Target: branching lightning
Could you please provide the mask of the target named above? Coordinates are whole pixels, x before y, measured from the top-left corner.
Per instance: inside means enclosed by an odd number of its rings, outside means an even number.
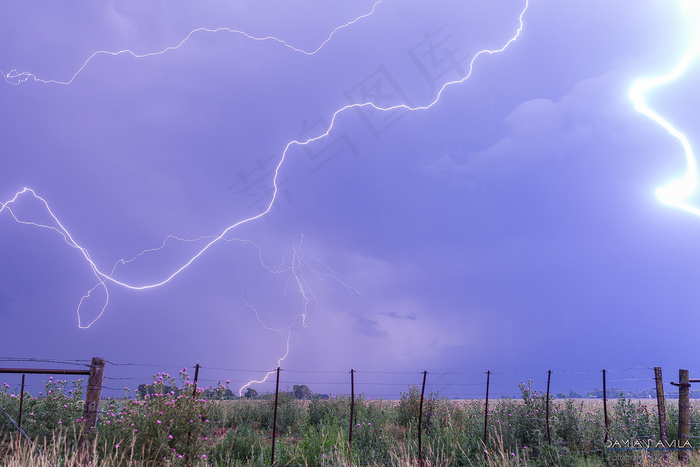
[[[696,0],[683,0],[683,6],[686,14],[693,21],[695,35],[688,49],[674,68],[666,74],[650,78],[640,79],[634,82],[628,94],[635,105],[636,110],[650,118],[662,127],[672,136],[677,139],[683,148],[686,165],[686,172],[681,178],[674,180],[666,185],[657,189],[656,194],[660,201],[668,205],[682,209],[692,214],[700,216],[700,208],[688,203],[688,199],[696,192],[698,185],[697,165],[693,149],[686,136],[672,124],[649,107],[646,101],[646,96],[648,92],[658,87],[674,81],[684,74],[690,64],[700,52],[700,2]]]
[[[483,55],[491,55],[505,51],[520,35],[523,28],[523,18],[529,6],[529,0],[525,0],[525,4],[518,17],[519,26],[513,35],[500,48],[481,50],[474,54],[469,63],[468,71],[462,78],[444,83],[432,101],[420,106],[411,106],[404,104],[382,107],[371,101],[347,105],[335,110],[325,131],[311,138],[289,141],[282,151],[274,171],[271,200],[265,209],[259,214],[242,219],[225,228],[220,234],[189,240],[168,236],[160,247],[146,250],[128,260],[120,260],[109,270],[97,265],[86,248],[79,244],[54,214],[46,200],[29,188],[24,188],[0,206],[0,213],[7,210],[16,222],[52,230],[59,234],[69,246],[78,250],[96,278],[97,283],[80,301],[77,312],[80,328],[88,328],[100,318],[108,305],[109,299],[108,285],[112,284],[131,290],[145,290],[159,287],[171,281],[216,244],[221,241],[246,241],[228,238],[233,231],[244,224],[253,222],[267,215],[277,201],[279,172],[289,156],[290,149],[307,145],[326,138],[334,128],[339,116],[351,109],[370,108],[380,112],[399,110],[414,112],[430,109],[439,102],[447,88],[462,84],[471,77],[476,60]],[[163,249],[168,241],[181,241],[204,242],[204,246],[200,248],[181,265],[159,279],[144,283],[134,283],[118,276],[119,267],[135,260],[150,252]],[[313,56],[331,40],[338,31],[370,16],[383,0],[374,3],[370,12],[334,29],[323,43],[313,50],[308,51],[295,47],[280,39],[273,37],[255,37],[241,31],[223,28],[213,30],[202,28],[192,31],[178,44],[160,51],[140,55],[128,50],[113,52],[98,51],[91,55],[68,81],[41,79],[30,73],[13,71],[6,74],[0,72],[9,84],[19,84],[30,79],[37,82],[70,85],[96,55],[130,54],[136,58],[143,58],[161,54],[178,49],[196,33],[225,31],[243,35],[249,39],[257,41],[275,41],[295,52]],[[242,290],[241,299],[255,314],[259,322],[268,330],[288,332],[286,353],[278,361],[278,367],[288,354],[292,328],[299,319],[304,327],[310,301],[318,303],[306,280],[301,265],[305,256],[300,243],[294,250],[292,264],[284,270],[290,274],[289,279],[301,296],[303,303],[302,311],[294,319],[290,325],[280,328],[269,327],[261,318],[256,308],[246,299]],[[50,225],[20,219],[12,208],[20,197],[31,197],[42,203],[52,220]],[[98,288],[104,290],[106,298],[98,316],[86,324],[81,321],[80,310],[83,303]],[[239,393],[252,384],[264,382],[275,371],[271,371],[260,381],[252,381],[240,388]],[[350,291],[358,292],[341,281],[332,273],[325,273],[337,280]],[[272,273],[278,274],[282,269],[265,266],[261,256],[261,263]]]
[[[262,319],[258,310],[245,296],[245,289],[242,276],[240,277],[241,283],[241,299],[250,310],[254,312],[257,320],[265,329],[278,332],[291,329],[299,319],[303,328],[307,326],[306,320],[308,313],[310,303],[314,303],[316,307],[332,318],[334,317],[325,310],[316,297],[304,274],[305,267],[314,275],[321,274],[304,261],[305,252],[303,250],[303,235],[298,245],[293,245],[293,249],[291,263],[287,266],[284,260],[280,265],[273,267],[268,266],[264,261],[262,257],[262,251],[259,246],[249,241],[245,241],[251,244],[258,250],[260,263],[262,267],[270,273],[270,278],[266,282],[273,277],[286,273],[288,277],[285,287],[285,294],[290,284],[296,289],[302,299],[302,311],[294,317],[291,323],[286,326],[279,328],[271,327]],[[356,289],[347,285],[333,274],[332,275],[334,280],[344,286],[349,293],[358,295],[364,299],[364,296]]]
[[[89,56],[67,82],[53,79],[42,79],[29,72],[18,72],[15,68],[7,73],[0,72],[7,83],[14,85],[19,85],[28,80],[46,84],[70,85],[95,57],[103,55],[111,56],[128,55],[138,59],[151,57],[164,54],[179,49],[195,35],[202,33],[213,33],[226,32],[242,36],[250,40],[262,42],[268,41],[275,42],[295,52],[307,55],[314,55],[322,49],[334,36],[338,32],[372,15],[383,0],[376,0],[369,12],[333,29],[324,41],[313,50],[306,50],[295,46],[282,39],[272,36],[266,36],[262,37],[254,36],[243,31],[226,27],[212,29],[203,27],[192,30],[177,44],[158,51],[139,54],[127,49],[114,52],[101,50],[95,52]]]
[[[208,237],[201,237],[207,239],[207,243],[193,256],[167,276],[159,280],[143,284],[134,284],[113,277],[113,271],[105,272],[93,261],[87,249],[78,244],[52,211],[47,201],[29,188],[25,188],[1,205],[0,212],[7,209],[17,222],[53,230],[60,234],[70,246],[79,250],[84,258],[101,282],[109,282],[133,290],[145,290],[159,287],[167,283],[177,276],[215,244],[225,239],[227,234],[244,224],[250,223],[263,217],[269,213],[277,199],[279,172],[286,160],[290,149],[296,146],[303,146],[327,137],[334,127],[339,115],[351,109],[369,107],[381,112],[386,112],[400,109],[415,112],[429,109],[438,103],[447,88],[464,82],[469,79],[472,74],[475,61],[482,55],[493,54],[502,52],[519,37],[523,27],[523,17],[528,7],[529,0],[519,16],[519,26],[515,34],[501,48],[492,50],[486,49],[477,52],[470,61],[468,73],[461,79],[447,82],[441,87],[434,100],[425,105],[413,107],[404,104],[400,104],[388,107],[382,107],[370,102],[351,104],[342,107],[334,112],[329,125],[326,131],[316,136],[302,141],[294,140],[287,143],[275,168],[274,175],[272,180],[273,188],[271,199],[266,208],[258,214],[238,221],[224,229],[219,235]],[[10,206],[17,201],[20,195],[30,195],[41,202],[44,206],[56,225],[50,226],[27,221],[20,221],[14,214]],[[142,255],[145,251],[136,256]]]

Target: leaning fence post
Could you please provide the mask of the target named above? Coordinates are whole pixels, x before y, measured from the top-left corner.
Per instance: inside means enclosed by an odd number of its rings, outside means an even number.
[[[418,443],[419,465],[421,466],[423,465],[422,444],[422,413],[424,397],[424,393],[426,381],[427,371],[424,371],[423,376],[423,381],[422,386],[420,403],[419,410],[418,433]]]
[[[546,424],[548,444],[551,446],[550,426],[549,417],[550,394],[550,386],[551,374],[551,370],[548,370],[547,390],[546,397]]]
[[[486,392],[485,403],[484,426],[484,433],[483,437],[484,451],[485,459],[488,455],[486,448],[487,439],[488,415],[489,390],[490,374],[490,369],[487,373]]]
[[[79,442],[79,449],[82,451],[83,461],[89,461],[90,455],[90,449],[94,440],[95,430],[97,423],[97,418],[104,375],[105,360],[97,357],[93,357],[90,368],[83,415],[84,421],[84,431]]]
[[[276,382],[275,399],[273,417],[272,445],[271,456],[271,466],[274,465],[275,445],[276,430],[277,408],[279,388],[279,383],[280,367],[278,367],[276,371],[277,373]]]
[[[678,447],[681,448],[678,452],[678,457],[679,461],[684,463],[689,461],[689,450],[686,448],[689,444],[689,423],[690,401],[689,393],[690,393],[689,371],[681,369],[679,371],[679,416],[678,439]]]
[[[200,365],[197,363],[195,367],[195,373],[194,377],[193,388],[192,399],[194,400],[196,396],[197,392],[198,373],[199,371]]]
[[[654,367],[658,413],[660,435],[660,439],[664,447],[668,447],[665,400],[663,388],[662,373],[661,367]],[[664,449],[664,461],[668,461],[669,457],[668,451]]]
[[[608,429],[609,431],[609,421],[607,407],[607,400],[606,377],[606,370],[604,369],[602,370],[603,376],[603,396],[604,410],[604,414],[605,434],[604,443],[607,443],[609,434]]]
[[[349,439],[348,462],[350,462],[351,458],[352,435],[354,419],[354,370],[352,369],[350,370],[351,380],[351,398],[350,411],[349,434]]]

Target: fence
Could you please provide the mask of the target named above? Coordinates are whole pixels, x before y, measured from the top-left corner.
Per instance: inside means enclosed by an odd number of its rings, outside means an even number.
[[[412,387],[416,398],[419,390],[418,421],[416,429],[418,462],[423,463],[423,417],[427,386],[428,400],[448,396],[461,399],[478,399],[482,402],[484,456],[488,456],[494,430],[503,423],[503,414],[498,411],[498,401],[522,398],[526,407],[533,400],[530,420],[542,424],[546,431],[546,443],[552,446],[551,411],[554,400],[603,399],[603,442],[607,451],[644,449],[649,450],[677,451],[680,461],[687,460],[693,442],[700,437],[700,422],[691,423],[690,414],[691,383],[699,383],[700,379],[691,379],[689,370],[680,370],[678,383],[670,383],[678,390],[664,391],[661,368],[628,368],[595,372],[559,372],[547,371],[539,381],[520,382],[518,392],[498,391],[509,384],[501,381],[503,376],[521,375],[516,372],[500,373],[488,371],[475,373],[445,372],[440,373],[416,372],[327,371],[289,370],[278,368],[272,371],[258,370],[263,377],[254,385],[259,388],[274,384],[274,407],[271,440],[271,465],[275,462],[278,398],[280,394],[280,382],[300,389],[300,396],[312,396],[307,384],[340,389],[335,394],[349,394],[349,416],[347,436],[348,459],[353,450],[353,427],[358,426],[354,411],[358,393],[364,399],[384,395],[378,388]],[[89,366],[90,370],[76,370],[9,368],[0,369],[0,373],[21,373],[22,377],[20,407],[16,425],[20,428],[25,374],[90,375],[84,408],[83,418],[87,427],[98,427],[98,413],[107,413],[98,409],[100,391],[103,387],[103,381],[128,380],[103,374],[105,365],[124,366],[137,364],[118,364],[94,358]],[[610,438],[611,422],[609,415],[610,400],[625,394],[629,397],[655,400],[657,428],[646,426],[649,432],[636,432],[634,436],[624,440]],[[228,388],[229,379],[224,387],[220,380],[203,378],[208,374],[239,374],[250,370],[210,368],[196,364],[191,395],[197,394],[197,384],[217,381],[217,386]],[[678,398],[678,421],[677,438],[669,442],[665,400],[670,398]],[[595,389],[583,395],[567,389],[580,384],[601,384],[602,390]],[[356,392],[357,386],[368,388],[373,392]],[[218,395],[234,396],[225,391]],[[358,374],[363,381],[355,380]],[[240,383],[251,383],[240,379]],[[539,384],[543,389],[535,390]]]

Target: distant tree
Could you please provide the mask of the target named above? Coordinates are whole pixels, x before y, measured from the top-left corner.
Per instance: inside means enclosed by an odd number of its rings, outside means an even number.
[[[154,385],[150,384],[140,384],[137,390],[139,394],[142,398],[148,395],[154,395],[155,393]],[[177,395],[179,395],[179,390],[177,387],[165,386],[163,388],[163,393],[167,394],[173,392]]]
[[[582,398],[581,394],[578,393],[572,390],[570,390],[568,398]]]
[[[244,395],[245,398],[253,399],[257,399],[258,397],[258,393],[255,389],[248,387]]]
[[[295,399],[309,399],[313,396],[313,392],[305,385],[294,385],[293,388],[293,394]]]

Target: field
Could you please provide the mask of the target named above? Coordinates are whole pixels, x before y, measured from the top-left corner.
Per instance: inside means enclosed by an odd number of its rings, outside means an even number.
[[[484,427],[484,400],[447,400],[434,393],[425,397],[422,418],[422,450],[426,465],[658,465],[664,452],[650,448],[658,447],[659,433],[655,401],[618,399],[608,402],[609,427],[606,445],[602,400],[554,399],[550,402],[550,443],[547,438],[546,397],[523,382],[519,399],[490,400],[486,447],[483,443]],[[179,384],[167,375],[157,375],[145,397],[104,400],[92,450],[93,466],[180,465],[219,466],[270,464],[274,395],[264,395],[257,399],[221,400],[226,388],[220,387],[198,392],[194,399],[191,385],[185,381]],[[349,453],[350,400],[348,396],[299,400],[289,392],[279,393],[274,465],[412,465],[418,463],[418,427],[420,390],[410,386],[398,401],[355,399],[351,449]],[[65,382],[50,380],[41,396],[25,398],[22,426],[35,448],[26,439],[18,437],[16,428],[5,413],[1,422],[0,465],[25,465],[29,466],[70,465],[77,455],[77,446],[82,430],[82,387],[66,388]],[[11,416],[18,412],[19,398],[6,387],[0,394],[0,406]],[[677,439],[677,400],[667,402],[669,443]],[[691,443],[700,442],[700,411],[695,406],[691,410]],[[700,465],[700,456],[691,449],[691,465]],[[678,451],[670,451],[672,465]]]

